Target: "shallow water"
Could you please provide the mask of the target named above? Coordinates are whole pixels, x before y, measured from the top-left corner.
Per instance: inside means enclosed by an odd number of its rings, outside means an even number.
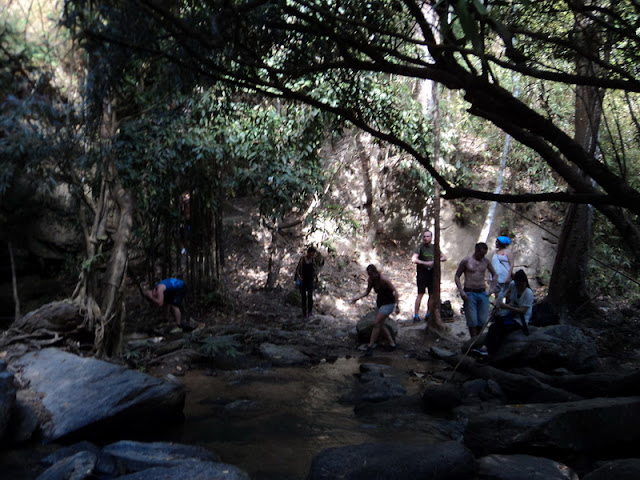
[[[184,424],[170,436],[174,441],[202,446],[220,455],[223,461],[244,468],[255,479],[304,479],[308,471],[313,457],[326,448],[383,440],[436,441],[432,426],[425,415],[409,415],[406,419],[396,417],[370,423],[355,416],[353,406],[339,403],[339,398],[350,391],[359,381],[353,375],[358,374],[361,358],[342,359],[330,364],[326,363],[307,368],[300,367],[252,370],[239,372],[221,372],[214,376],[207,376],[199,372],[188,372],[181,380],[187,388]],[[404,374],[403,383],[409,394],[418,393],[419,384]],[[402,360],[394,360],[399,371],[409,366]]]
[[[380,416],[374,420],[358,417],[354,414],[353,405],[340,403],[340,397],[352,391],[359,381],[357,377],[363,358],[339,358],[335,363],[324,363],[310,367],[262,368],[238,371],[190,371],[178,379],[186,386],[185,419],[182,423],[142,441],[170,441],[201,446],[219,455],[223,462],[236,465],[248,472],[253,480],[303,480],[308,473],[313,457],[326,448],[389,440],[438,442],[443,440],[440,421],[421,412],[409,411]],[[39,445],[31,449],[0,452],[0,480],[33,480],[42,469],[33,467],[41,457],[56,449],[55,445]],[[407,374],[408,370],[426,369],[429,365],[397,355],[381,353],[366,361],[390,365],[410,395],[418,393],[422,385],[420,380]]]

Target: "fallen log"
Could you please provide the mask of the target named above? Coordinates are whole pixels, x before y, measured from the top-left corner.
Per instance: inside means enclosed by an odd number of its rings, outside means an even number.
[[[579,395],[584,398],[615,397],[640,396],[640,371],[636,371],[631,373],[601,372],[582,374],[550,375],[528,367],[511,370],[512,373],[531,376],[548,385]]]

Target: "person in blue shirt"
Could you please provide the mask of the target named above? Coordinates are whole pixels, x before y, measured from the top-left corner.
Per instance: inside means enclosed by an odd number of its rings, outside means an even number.
[[[186,290],[185,284],[182,280],[175,278],[168,278],[158,282],[153,289],[144,291],[143,294],[148,298],[156,305],[160,307],[164,307],[171,310],[175,318],[176,323],[182,327],[182,315],[181,311],[182,303]]]

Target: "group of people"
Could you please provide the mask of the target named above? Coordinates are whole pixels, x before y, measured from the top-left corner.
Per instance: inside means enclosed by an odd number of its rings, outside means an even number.
[[[484,346],[476,351],[482,355],[487,355],[495,352],[506,334],[515,329],[522,329],[528,334],[527,326],[531,317],[534,297],[525,273],[522,269],[513,273],[514,265],[513,255],[510,248],[511,240],[505,236],[498,236],[491,260],[487,259],[488,245],[482,242],[476,244],[473,254],[465,257],[459,263],[454,277],[456,286],[463,301],[464,313],[470,336],[477,337],[489,322],[490,296],[494,296],[493,322],[488,331]],[[377,295],[377,312],[365,355],[370,356],[381,333],[387,341],[391,350],[398,347],[385,321],[394,311],[399,314],[399,294],[392,282],[372,264],[366,267],[368,277],[367,288],[363,293],[352,298],[350,303],[354,303],[370,294],[373,289]],[[417,295],[415,300],[413,322],[420,322],[420,309],[424,295],[428,293],[427,310],[424,318],[427,322],[435,309],[433,299],[435,251],[432,231],[424,231],[422,241],[416,248],[411,260],[416,266]],[[303,318],[307,319],[312,315],[314,303],[313,295],[318,275],[323,263],[321,256],[315,247],[309,246],[296,265],[294,278],[301,295]],[[152,289],[142,292],[155,305],[171,310],[178,325],[183,326],[181,308],[186,289],[184,282],[176,277],[159,281]],[[446,255],[440,252],[440,262],[448,261]],[[487,291],[487,272],[491,280]]]
[[[515,329],[522,329],[528,334],[527,326],[531,317],[534,297],[533,292],[529,285],[526,273],[522,269],[513,273],[514,265],[513,255],[510,248],[511,240],[505,236],[499,236],[496,241],[496,248],[490,260],[486,258],[488,251],[487,243],[481,242],[476,244],[472,255],[464,257],[459,263],[454,277],[456,286],[462,299],[466,322],[471,338],[479,336],[488,322],[492,294],[494,298],[494,314],[483,347],[475,351],[482,355],[494,354],[506,334]],[[368,295],[372,289],[378,294],[377,305],[378,310],[365,356],[370,356],[381,331],[389,343],[391,349],[396,349],[396,344],[385,322],[386,318],[394,311],[399,312],[399,296],[391,281],[379,272],[375,265],[369,265],[366,270],[368,275],[367,290],[362,294],[353,298],[352,303]],[[425,230],[422,243],[416,248],[411,260],[416,266],[417,295],[414,306],[414,322],[420,322],[420,309],[423,297],[428,292],[427,310],[425,321],[431,316],[434,308],[433,301],[433,271],[435,259],[435,248],[432,243],[433,233]],[[447,261],[447,256],[440,252],[440,262]],[[491,282],[487,290],[487,272]]]

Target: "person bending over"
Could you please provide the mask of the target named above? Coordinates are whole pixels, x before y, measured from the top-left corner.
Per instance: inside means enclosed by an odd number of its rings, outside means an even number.
[[[368,276],[368,282],[366,291],[362,294],[351,299],[351,304],[368,295],[372,289],[377,293],[377,311],[367,350],[365,351],[364,356],[371,356],[380,331],[388,341],[391,348],[395,349],[397,346],[394,341],[389,328],[385,325],[385,321],[394,310],[399,314],[399,296],[395,287],[388,279],[379,272],[375,265],[370,264],[366,269]]]
[[[160,307],[171,310],[177,324],[182,327],[182,315],[181,311],[182,303],[186,290],[185,284],[182,280],[175,278],[168,278],[160,281],[150,290],[146,290],[142,293],[151,300],[151,302]]]

